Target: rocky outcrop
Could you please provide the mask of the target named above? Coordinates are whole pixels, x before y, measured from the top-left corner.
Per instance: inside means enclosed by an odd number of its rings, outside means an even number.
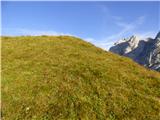
[[[159,71],[160,71],[160,31],[154,39],[150,38],[144,39],[140,39],[139,37],[135,36],[129,37],[131,38],[121,40],[120,42],[115,43],[115,45],[108,50],[110,51],[120,55],[129,57],[131,58],[138,63],[145,66],[146,67]]]

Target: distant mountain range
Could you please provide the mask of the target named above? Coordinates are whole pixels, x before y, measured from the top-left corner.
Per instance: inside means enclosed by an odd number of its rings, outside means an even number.
[[[135,36],[133,36],[127,39],[120,40],[119,42],[115,43],[115,45],[110,48],[109,51],[110,51],[117,54],[128,57],[132,59],[138,63],[148,68],[153,69],[159,71],[160,71],[160,31],[153,40],[152,38],[140,39],[139,37]]]

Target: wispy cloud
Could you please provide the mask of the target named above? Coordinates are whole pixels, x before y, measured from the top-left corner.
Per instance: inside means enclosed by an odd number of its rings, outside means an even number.
[[[92,42],[97,41],[95,39],[91,38],[84,38],[85,41]]]
[[[109,49],[113,44],[115,42],[109,41],[111,42],[102,42],[94,43],[95,45],[99,47],[104,49],[105,50],[109,50]]]
[[[106,38],[106,40],[111,40],[118,39],[122,37],[123,37],[123,35],[130,33],[131,33],[142,24],[144,23],[146,17],[145,16],[141,16],[139,17],[134,21],[130,23],[127,23],[123,21],[119,21],[115,22],[116,25],[122,28],[121,29],[119,32],[112,35]]]
[[[144,32],[136,33],[134,33],[142,39],[150,37],[153,38],[156,36],[157,32],[158,31],[147,31],[149,32]]]
[[[131,34],[135,34],[139,36],[141,36],[141,38],[145,38],[149,36],[151,36],[151,37],[155,35],[154,33],[156,32],[151,31],[143,33],[139,33],[139,35],[136,31],[145,21],[146,20],[146,16],[140,16],[136,19],[133,21],[129,23],[128,23],[123,20],[125,19],[119,16],[112,16],[112,17],[115,21],[115,23],[120,30],[118,31],[120,32],[115,33],[100,40],[96,40],[92,38],[85,39],[90,42],[91,42],[97,46],[102,48],[106,50],[107,50],[118,40],[123,38],[124,36],[127,37],[126,35]]]
[[[47,30],[36,30],[30,29],[16,28],[6,28],[2,29],[2,35],[9,35],[13,36],[22,35],[30,35],[34,36],[43,35],[52,35],[56,36],[61,35],[68,35],[73,36],[73,35],[69,33],[55,32],[57,31]]]
[[[145,22],[146,16],[140,16],[136,19],[133,21],[129,23],[124,21],[124,18],[123,18],[119,16],[113,16],[111,17],[115,20],[114,23],[120,29],[119,32],[113,34],[102,39],[100,39],[98,40],[91,37],[85,38],[83,39],[94,44],[95,45],[104,49],[107,50],[119,39],[121,39],[128,34],[133,34],[133,33],[139,36],[141,36],[141,38],[152,37],[154,37],[156,32],[154,31],[143,32],[139,33],[135,31]],[[78,37],[78,36],[68,33],[59,32],[51,30],[35,30],[31,29],[15,28],[5,28],[3,29],[2,30],[2,35],[4,35],[5,35],[5,33],[3,34],[3,31],[8,31],[7,35],[15,36],[18,35],[30,35],[34,36],[43,35],[55,35],[53,36],[64,35],[74,36]],[[103,10],[104,12],[108,12],[108,9],[104,7]],[[9,34],[10,33],[12,34]]]
[[[146,16],[144,15],[142,15],[138,17],[133,19],[132,21],[128,22],[130,20],[127,20],[124,16],[120,16],[118,15],[112,14],[112,10],[111,12],[110,9],[106,6],[102,5],[101,7],[103,15],[104,15],[103,26],[107,26],[105,27],[108,28],[108,25],[110,21],[117,30],[119,29],[119,31],[109,35],[110,36],[103,37],[102,39],[95,41],[97,40],[92,41],[94,44],[107,50],[113,45],[116,41],[125,37],[128,37],[128,35],[132,35],[139,32],[136,31],[140,31],[138,29],[143,25],[146,20]],[[107,35],[107,32],[103,32],[106,33]],[[145,36],[145,35],[146,34],[142,35]]]
[[[130,23],[125,22],[122,17],[114,16],[113,16],[115,20],[116,18],[115,24],[118,25],[116,26],[120,28],[120,31],[109,36],[108,36],[102,40],[98,41],[96,44],[101,47],[106,49],[107,50],[119,39],[123,38],[125,34],[126,35],[130,33],[133,34],[135,30],[143,24],[146,18],[145,16],[140,16],[134,21],[133,21]]]

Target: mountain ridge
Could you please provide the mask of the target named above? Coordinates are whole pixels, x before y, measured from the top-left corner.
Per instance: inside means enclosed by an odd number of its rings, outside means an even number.
[[[109,51],[110,51],[117,54],[128,57],[132,59],[136,62],[144,66],[155,70],[160,71],[160,32],[158,32],[158,33],[154,39],[150,38],[142,39],[138,38],[135,36],[133,36],[127,39],[128,40],[124,39],[123,42],[118,42],[120,43],[116,44],[109,49]]]

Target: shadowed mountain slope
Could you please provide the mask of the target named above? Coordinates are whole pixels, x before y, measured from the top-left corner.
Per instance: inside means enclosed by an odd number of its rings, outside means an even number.
[[[139,38],[136,36],[132,36],[131,38],[122,40],[123,41],[119,42],[112,47],[111,47],[109,51],[110,51],[117,54],[121,55],[126,56],[133,59],[133,60],[142,65],[151,69],[153,69],[159,71],[160,71],[160,31],[155,38],[155,39],[150,38],[144,39],[145,40]]]

